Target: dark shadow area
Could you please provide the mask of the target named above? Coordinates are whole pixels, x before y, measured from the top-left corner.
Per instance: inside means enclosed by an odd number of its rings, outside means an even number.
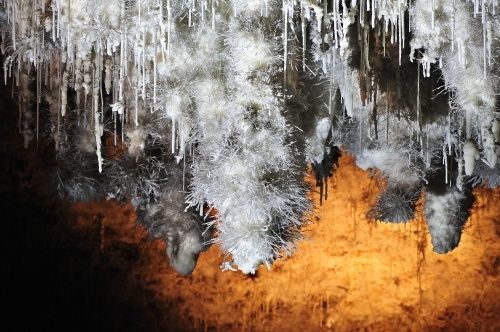
[[[132,331],[181,330],[182,323],[177,314],[176,302],[163,303],[142,287],[140,281],[130,277],[130,265],[139,258],[138,244],[122,244],[113,250],[113,255],[98,255],[99,249],[99,227],[93,227],[85,232],[78,232],[72,227],[75,221],[68,204],[58,200],[52,178],[56,164],[54,152],[50,144],[41,139],[39,143],[32,141],[28,149],[24,149],[22,136],[17,129],[17,106],[12,102],[10,86],[1,86],[0,91],[0,112],[2,119],[0,123],[0,206],[3,216],[3,225],[1,234],[2,251],[5,256],[2,270],[5,277],[1,292],[4,326],[11,326],[6,330],[17,331]],[[98,224],[99,215],[95,219]]]

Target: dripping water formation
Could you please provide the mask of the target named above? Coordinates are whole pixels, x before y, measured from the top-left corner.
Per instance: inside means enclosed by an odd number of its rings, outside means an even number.
[[[47,327],[59,310],[66,318],[56,323],[64,330],[68,322],[81,322],[82,329],[141,330],[219,330],[377,330],[498,329],[498,231],[500,216],[500,24],[498,0],[131,0],[5,0],[0,2],[1,47],[5,85],[1,88],[3,153],[1,194],[13,236],[4,241],[12,259],[10,271],[23,275],[8,296],[14,300],[17,291],[25,300],[12,312],[31,312],[50,296],[40,289],[46,284],[57,293],[39,319]],[[271,280],[287,285],[294,292],[282,292]],[[139,314],[132,324],[128,306]],[[26,263],[15,263],[19,255],[28,257]]]

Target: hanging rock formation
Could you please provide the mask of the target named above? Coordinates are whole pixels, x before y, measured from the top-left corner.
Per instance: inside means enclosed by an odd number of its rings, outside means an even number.
[[[446,252],[457,246],[468,213],[471,185],[499,186],[500,143],[499,83],[500,25],[498,0],[358,0],[128,0],[29,0],[25,1],[5,0],[1,20],[5,80],[10,78],[18,85],[19,129],[27,146],[40,139],[52,139],[62,164],[55,177],[62,196],[74,200],[109,199],[130,200],[153,236],[166,239],[171,265],[184,275],[192,272],[199,253],[214,242],[231,258],[223,265],[253,274],[262,263],[269,267],[280,256],[292,254],[311,204],[306,196],[308,187],[302,178],[310,162],[322,191],[342,150],[354,155],[360,168],[378,170],[389,185],[368,214],[372,218],[388,222],[405,222],[412,219],[420,192],[426,190],[426,216],[436,252]],[[447,191],[437,194],[428,184],[437,173],[444,175],[438,179]]]

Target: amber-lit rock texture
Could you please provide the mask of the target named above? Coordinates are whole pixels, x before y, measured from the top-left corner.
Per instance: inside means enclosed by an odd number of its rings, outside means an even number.
[[[231,271],[221,272],[217,267],[224,261],[217,247],[213,246],[200,256],[197,267],[190,277],[181,277],[170,268],[165,258],[165,245],[162,241],[147,242],[147,233],[135,224],[135,215],[131,206],[120,206],[110,202],[74,205],[72,209],[76,217],[75,231],[92,234],[96,259],[122,272],[131,283],[144,290],[144,305],[161,309],[154,313],[157,329],[168,329],[176,321],[176,330],[195,331],[351,331],[355,330],[372,331],[492,331],[500,329],[498,314],[500,310],[500,190],[477,190],[472,215],[467,222],[459,246],[445,256],[432,253],[431,239],[422,216],[422,199],[417,208],[416,218],[407,224],[386,224],[366,219],[366,212],[384,185],[355,166],[351,157],[344,156],[340,160],[339,168],[328,183],[329,198],[315,211],[312,222],[305,230],[308,239],[301,242],[295,255],[288,259],[278,260],[269,272],[262,266],[254,277]],[[136,260],[129,260],[123,247],[130,247],[137,251]],[[312,193],[314,200],[319,200],[318,193]],[[172,309],[179,314],[172,318]]]

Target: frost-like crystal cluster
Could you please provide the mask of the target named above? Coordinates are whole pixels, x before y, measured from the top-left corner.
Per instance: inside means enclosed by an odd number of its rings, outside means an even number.
[[[413,217],[420,191],[427,190],[426,213],[436,252],[445,252],[456,246],[468,213],[470,188],[474,185],[499,186],[500,143],[499,84],[500,25],[498,0],[244,0],[3,0],[2,29],[5,80],[11,77],[18,88],[19,126],[27,148],[32,140],[47,137],[54,142],[58,156],[64,163],[55,176],[61,195],[73,200],[110,199],[131,200],[153,236],[166,239],[171,265],[184,275],[194,270],[197,255],[215,241],[231,259],[222,266],[232,270],[231,263],[245,273],[254,273],[262,263],[269,267],[278,256],[291,253],[311,205],[306,196],[307,187],[303,178],[307,163],[311,163],[323,196],[329,174],[342,148],[355,155],[359,167],[381,170],[389,185],[368,215],[376,219],[391,222],[405,222]]]

